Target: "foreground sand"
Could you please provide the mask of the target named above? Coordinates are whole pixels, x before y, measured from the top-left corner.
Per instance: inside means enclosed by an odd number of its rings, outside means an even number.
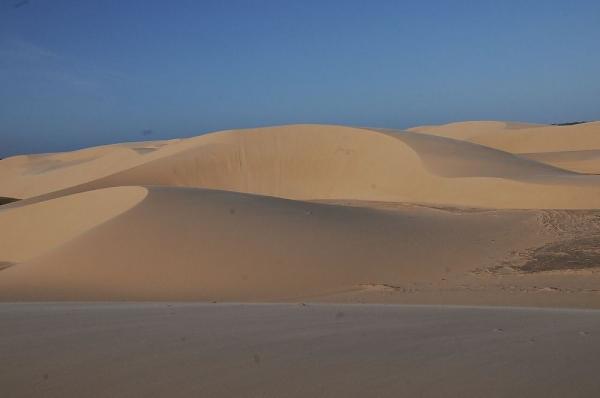
[[[330,397],[501,397],[516,396],[539,397],[595,397],[600,389],[597,373],[600,363],[600,312],[593,310],[544,310],[536,309],[358,305],[183,304],[4,304],[0,305],[0,384],[4,396],[17,397],[165,397],[305,397],[309,396]]]

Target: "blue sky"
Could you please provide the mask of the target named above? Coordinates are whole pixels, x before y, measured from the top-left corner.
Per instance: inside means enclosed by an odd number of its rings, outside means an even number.
[[[485,1],[321,1],[245,0],[233,1],[21,0],[0,0],[0,156],[22,153],[65,150],[104,143],[196,135],[207,131],[289,123],[328,123],[402,128],[414,125],[467,120],[507,120],[547,122],[600,119],[600,1]]]

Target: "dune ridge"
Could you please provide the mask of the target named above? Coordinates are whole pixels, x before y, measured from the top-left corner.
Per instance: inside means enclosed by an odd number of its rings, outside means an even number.
[[[127,185],[154,185],[195,187],[235,191],[302,200],[323,199],[344,199],[435,203],[496,208],[596,208],[600,203],[600,177],[579,174],[481,145],[456,140],[409,132],[392,132],[337,126],[309,125],[286,126],[214,133],[176,142],[145,156],[144,161],[135,160],[132,166],[82,184],[74,183],[67,189],[42,193],[42,199],[93,189]],[[17,196],[19,186],[9,180],[0,194]]]

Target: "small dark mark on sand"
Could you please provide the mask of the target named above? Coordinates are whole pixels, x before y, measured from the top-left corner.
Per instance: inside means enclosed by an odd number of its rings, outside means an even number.
[[[254,353],[253,358],[255,364],[260,364],[261,359],[259,355]]]
[[[344,313],[340,311],[341,312],[337,312],[335,316],[337,318],[335,319],[340,319],[344,317],[345,315]]]
[[[15,265],[15,263],[10,262],[0,261],[0,271],[1,271]]]
[[[0,197],[0,205],[2,205],[12,203],[18,201],[19,199],[7,197]]]

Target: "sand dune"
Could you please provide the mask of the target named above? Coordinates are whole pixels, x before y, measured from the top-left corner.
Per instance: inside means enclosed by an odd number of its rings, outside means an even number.
[[[168,141],[154,141],[134,143],[125,143],[89,148],[70,152],[15,156],[0,160],[0,178],[2,195],[17,198],[26,198],[64,189],[94,180],[134,166],[145,162],[148,158],[159,156],[177,146],[178,139]]]
[[[34,258],[44,252],[72,239],[89,229],[108,220],[122,213],[142,200],[146,194],[146,189],[138,187],[116,187],[95,191],[84,192],[13,209],[9,211],[0,212],[0,240],[3,245],[0,255],[0,261],[7,262],[19,262]]]
[[[435,126],[423,126],[407,129],[411,131],[457,139],[475,143],[516,154],[522,154],[526,157],[559,167],[578,172],[596,174],[600,173],[600,158],[594,151],[600,151],[600,122],[592,122],[566,126],[538,125],[531,125],[519,123],[489,122],[464,122]]]
[[[513,122],[487,121],[467,121],[463,122],[457,122],[440,125],[429,125],[412,127],[407,129],[407,131],[422,133],[468,141],[472,141],[478,137],[490,135],[494,136],[499,132],[509,130],[513,130],[530,129],[542,127],[546,127],[548,125]]]
[[[559,167],[568,170],[581,173],[594,174],[600,174],[600,149],[588,149],[590,150],[567,151],[550,152],[528,153],[521,153],[519,156]]]
[[[576,306],[600,307],[593,285],[599,279],[593,269],[600,256],[594,249],[599,233],[596,210],[600,203],[600,176],[584,175],[476,143],[423,133],[316,125],[297,125],[221,132],[180,140],[121,144],[66,153],[14,157],[1,161],[3,195],[22,193],[26,199],[0,207],[0,300],[208,300],[275,301],[317,298],[338,301],[450,302],[499,304],[520,296],[514,304],[567,302]],[[538,276],[540,271],[559,273],[557,278]],[[518,125],[513,131],[545,129]],[[42,193],[30,197],[25,192]]]
[[[55,299],[124,299],[279,300],[347,290],[363,284],[376,283],[398,284],[444,276],[451,270],[461,272],[477,267],[485,259],[504,256],[508,251],[541,243],[545,238],[537,235],[537,217],[528,213],[509,212],[493,218],[479,213],[459,215],[432,209],[411,209],[389,212],[363,208],[318,204],[213,190],[150,187],[143,201],[120,216],[98,225],[108,215],[91,212],[94,198],[111,207],[110,216],[118,210],[106,200],[110,198],[125,209],[145,195],[142,188],[115,188],[74,195],[8,211],[0,219],[0,230],[9,230],[15,218],[36,212],[34,220],[22,230],[5,232],[13,249],[4,254],[0,261],[29,260],[3,271],[0,280],[0,299],[17,297],[36,300]],[[58,222],[48,218],[66,213],[63,206],[74,206],[69,214],[80,223]],[[51,235],[55,240],[37,242]],[[13,241],[26,237],[20,245]],[[23,258],[41,253],[35,259]]]
[[[587,246],[572,245],[573,255],[565,256],[559,243],[594,236],[595,214],[565,212],[490,210],[459,210],[397,204],[379,205],[375,203],[353,202],[333,205],[198,188],[152,187],[145,188],[123,187],[87,192],[0,212],[0,226],[12,247],[0,261],[13,264],[0,273],[0,300],[146,300],[261,301],[313,300],[338,301],[444,302],[497,304],[515,301],[520,304],[552,305],[561,300],[575,306],[599,306],[592,286],[598,282],[597,276],[584,273],[574,278],[544,280],[535,273],[525,274],[518,269],[537,258],[530,256],[531,250],[556,244],[556,254],[547,248],[544,253],[569,261],[571,267],[588,267],[585,259],[592,255]],[[25,221],[28,214],[36,215],[18,230],[11,229],[16,218]],[[111,209],[101,215],[100,203]],[[498,285],[498,275],[502,275],[503,284]],[[573,229],[574,235],[563,235]]]
[[[502,208],[596,208],[600,203],[600,176],[581,175],[498,150],[462,141],[409,132],[396,133],[337,126],[296,125],[215,133],[176,142],[156,151],[134,165],[118,172],[80,184],[75,179],[69,189],[48,193],[43,199],[93,189],[126,185],[151,185],[201,187],[303,200],[322,199],[344,199],[403,202],[442,203],[451,205]],[[18,189],[9,179],[2,194],[16,196]],[[62,176],[60,184],[68,184]]]

